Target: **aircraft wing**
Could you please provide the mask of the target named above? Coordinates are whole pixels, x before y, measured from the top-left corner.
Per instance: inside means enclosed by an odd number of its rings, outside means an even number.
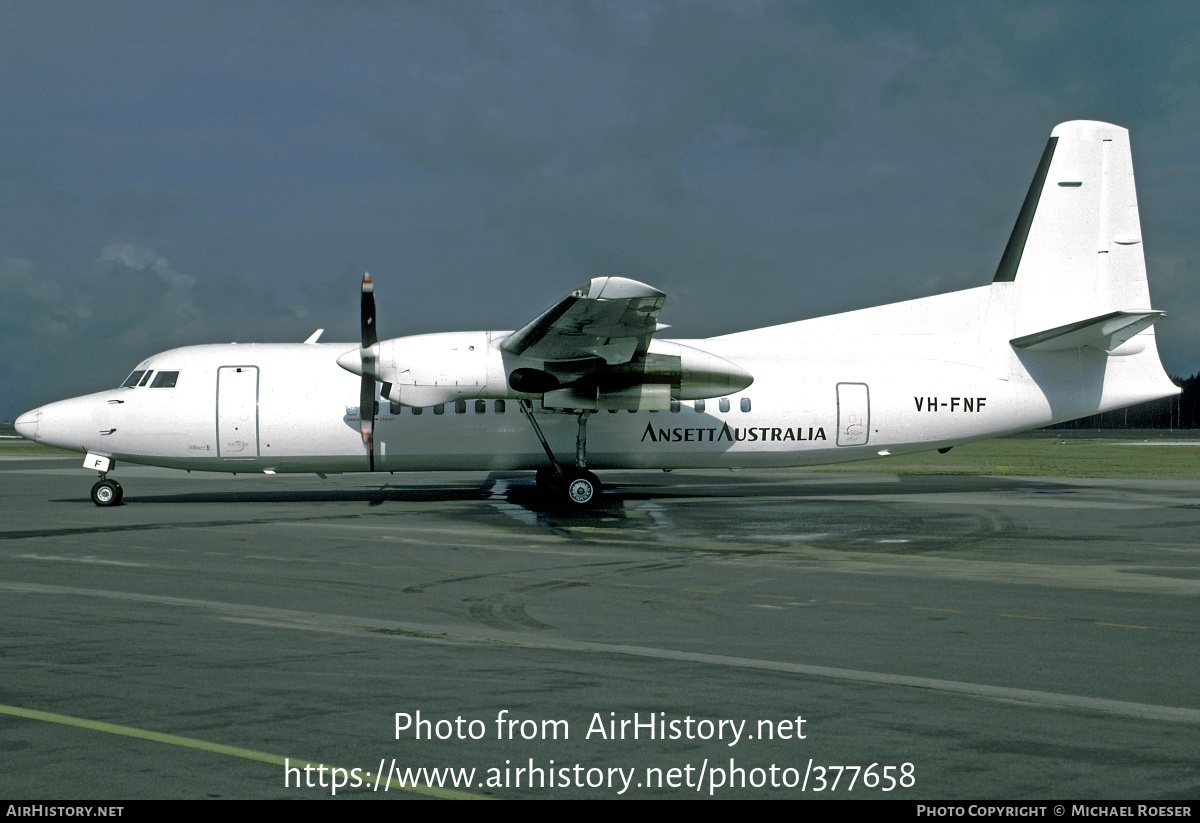
[[[627,363],[647,351],[652,336],[659,327],[657,320],[665,300],[665,294],[642,283],[621,277],[599,277],[591,280],[587,286],[575,291],[525,326],[509,334],[501,344],[501,349],[510,354],[547,362],[564,362],[602,358],[607,365]]]

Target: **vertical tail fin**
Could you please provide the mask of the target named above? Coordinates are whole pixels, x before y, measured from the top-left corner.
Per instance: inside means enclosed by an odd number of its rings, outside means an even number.
[[[1036,174],[995,275],[994,284],[1011,284],[1012,337],[1029,338],[1118,312],[1134,313],[1155,319],[1161,313],[1151,312],[1130,148],[1127,129],[1094,121],[1073,121],[1056,126],[1044,152]]]
[[[1100,122],[1074,121],[1058,125],[1051,135],[992,284],[992,323],[999,323],[1016,358],[1012,366],[1038,384],[1051,404],[1055,419],[1065,419],[1179,393],[1161,367],[1152,326],[1164,313],[1151,309],[1128,133],[1124,128]]]

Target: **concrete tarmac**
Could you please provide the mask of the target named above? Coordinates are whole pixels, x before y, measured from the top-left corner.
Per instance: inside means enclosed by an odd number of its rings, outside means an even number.
[[[120,466],[125,505],[100,510],[86,496],[94,478],[73,459],[0,460],[0,798],[321,798],[353,798],[479,795],[491,797],[792,797],[974,799],[1200,798],[1200,482],[820,474],[784,471],[605,473],[606,503],[592,514],[563,513],[542,503],[528,474],[438,474],[329,477],[204,475]],[[418,776],[447,789],[400,790],[406,769],[449,769]]]

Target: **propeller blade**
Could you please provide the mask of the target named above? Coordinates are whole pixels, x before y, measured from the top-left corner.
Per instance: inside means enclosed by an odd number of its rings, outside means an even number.
[[[364,373],[361,380],[359,411],[360,421],[360,430],[362,435],[364,446],[368,447],[370,459],[370,470],[374,472],[374,449],[373,434],[375,415],[375,378]]]
[[[364,445],[369,449],[370,470],[374,472],[374,446],[373,435],[375,415],[376,363],[378,345],[376,326],[376,309],[372,283],[369,273],[364,273],[362,284],[361,311],[361,335],[360,360],[362,365],[359,409],[360,429]]]
[[[369,273],[364,273],[362,284],[361,317],[361,331],[362,345],[364,349],[374,346],[378,341],[376,329],[376,309],[372,282]]]

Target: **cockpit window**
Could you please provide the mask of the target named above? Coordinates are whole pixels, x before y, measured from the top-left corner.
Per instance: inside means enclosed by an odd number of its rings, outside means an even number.
[[[179,371],[159,371],[155,376],[150,384],[150,388],[172,388],[176,387]]]
[[[137,386],[139,382],[146,373],[144,370],[134,370],[121,385],[121,387],[126,387],[131,388]]]
[[[146,371],[144,375],[138,384],[139,387],[144,386],[149,382],[153,372],[151,369],[150,371]]]

